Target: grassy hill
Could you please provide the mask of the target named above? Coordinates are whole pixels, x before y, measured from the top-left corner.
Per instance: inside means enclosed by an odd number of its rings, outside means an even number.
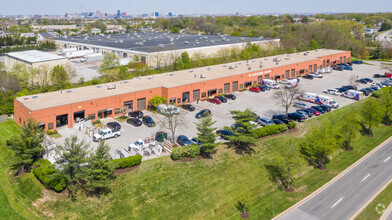
[[[94,219],[121,219],[125,218],[150,219],[238,219],[239,217],[234,205],[241,195],[248,192],[254,196],[254,204],[250,211],[251,219],[269,219],[273,217],[272,213],[278,214],[308,195],[328,181],[386,139],[392,134],[392,127],[380,126],[374,130],[375,138],[363,137],[354,143],[354,152],[343,151],[336,154],[328,165],[325,171],[305,167],[300,177],[294,184],[295,192],[289,193],[282,190],[268,180],[268,175],[264,168],[265,161],[276,153],[277,148],[284,147],[279,144],[280,136],[260,140],[253,155],[237,155],[233,149],[229,149],[224,145],[220,146],[217,154],[211,159],[198,159],[186,162],[174,162],[168,157],[145,161],[136,169],[129,173],[118,176],[111,186],[111,193],[98,199],[80,195],[75,202],[71,202],[64,193],[60,194],[45,190],[31,174],[25,174],[21,177],[13,177],[10,173],[10,165],[13,161],[12,154],[4,144],[4,140],[14,133],[18,133],[18,127],[12,122],[0,123],[0,132],[1,136],[0,149],[1,172],[0,181],[0,202],[2,208],[9,218],[25,218],[32,219],[52,216],[61,219],[71,218]],[[351,105],[302,123],[298,131],[287,135],[295,139],[304,134],[309,126],[333,118],[340,118],[357,110],[362,102],[358,102]],[[274,205],[274,211],[272,211],[272,201]]]

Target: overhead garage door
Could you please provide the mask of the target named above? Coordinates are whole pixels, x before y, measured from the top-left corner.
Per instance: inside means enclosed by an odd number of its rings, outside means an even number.
[[[141,98],[143,99],[138,99],[137,102],[137,110],[145,110],[146,108],[146,98]]]
[[[234,92],[238,91],[238,81],[234,82],[233,81],[233,86],[232,91]]]
[[[200,99],[200,90],[194,90],[193,93],[193,101],[196,101]]]
[[[225,94],[230,93],[230,83],[226,83],[225,85],[224,83],[224,93],[227,93]]]

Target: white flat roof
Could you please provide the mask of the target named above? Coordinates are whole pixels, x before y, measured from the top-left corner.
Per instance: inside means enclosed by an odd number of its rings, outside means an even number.
[[[15,52],[7,53],[7,56],[24,61],[31,63],[43,62],[47,61],[63,59],[67,59],[64,57],[53,54],[48,53],[39,51],[37,50],[31,50],[29,51]]]

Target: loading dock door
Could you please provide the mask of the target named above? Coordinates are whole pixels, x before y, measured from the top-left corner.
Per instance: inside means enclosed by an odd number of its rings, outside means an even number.
[[[196,101],[200,99],[200,90],[194,90],[193,93],[193,101]]]
[[[287,70],[285,72],[285,78],[288,79],[290,78],[290,72],[291,71]]]
[[[74,112],[74,116],[73,118],[75,122],[81,121],[79,120],[85,118],[85,111],[80,111],[78,112]]]
[[[145,110],[146,108],[146,98],[141,98],[143,99],[138,99],[137,102],[137,110]]]
[[[238,90],[238,81],[234,82],[233,83],[233,89],[232,87],[233,92],[237,92]]]
[[[225,85],[224,83],[224,93],[227,93],[225,94],[230,93],[230,83],[226,83]]]
[[[189,102],[190,100],[190,92],[184,92],[182,95],[182,102]]]
[[[131,111],[133,111],[133,101],[126,101],[128,102],[124,102],[124,108],[129,109]]]
[[[258,76],[258,84],[261,85],[263,84],[263,77],[262,76]]]

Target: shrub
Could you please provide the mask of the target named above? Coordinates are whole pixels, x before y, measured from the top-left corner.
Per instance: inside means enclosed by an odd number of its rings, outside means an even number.
[[[65,177],[56,170],[54,166],[50,163],[50,161],[43,159],[41,159],[33,164],[33,172],[36,177],[43,183],[45,187],[55,190],[56,192],[60,192],[64,190],[65,189],[67,185],[67,181]]]
[[[386,92],[392,88],[390,87],[385,87],[383,88],[382,88],[372,93],[372,96],[376,98],[379,98],[382,94],[382,93]]]
[[[50,131],[52,130],[48,130],[47,133],[49,135],[59,134],[58,133],[58,131],[56,130]]]
[[[188,145],[190,146],[186,146],[174,148],[171,154],[171,158],[174,160],[178,160],[184,158],[193,158],[197,157],[200,153],[200,146],[196,145]]]
[[[110,161],[111,163],[115,164],[116,169],[123,168],[132,167],[140,164],[142,159],[142,156],[140,155],[134,155],[136,156],[132,156],[124,158],[115,159]]]
[[[99,119],[92,122],[93,125],[98,124],[100,124],[101,123]]]
[[[269,135],[281,133],[287,130],[288,128],[288,126],[284,124],[281,124],[277,125],[271,125],[256,129],[255,128],[255,133],[254,133],[256,138],[264,137]]]
[[[288,126],[288,130],[289,129],[295,128],[297,123],[294,121],[290,121],[292,122],[289,122],[287,126]]]

